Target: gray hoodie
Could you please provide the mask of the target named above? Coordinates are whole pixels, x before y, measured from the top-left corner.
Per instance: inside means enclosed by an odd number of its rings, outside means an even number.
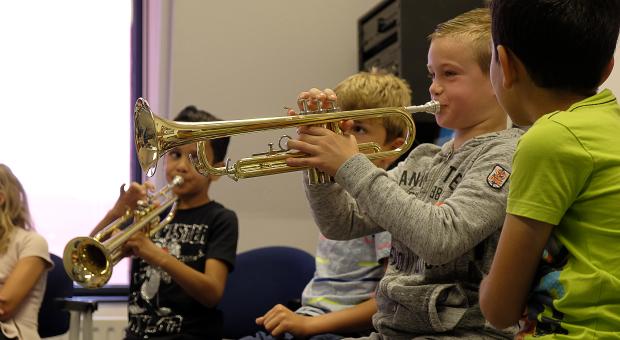
[[[481,135],[466,142],[458,150],[452,151],[452,140],[440,147],[430,144],[422,144],[412,151],[407,159],[388,172],[376,167],[363,155],[356,155],[342,165],[335,176],[336,184],[306,186],[306,192],[316,222],[324,236],[333,239],[351,239],[385,230],[392,234],[393,239],[389,266],[377,289],[378,311],[372,319],[378,333],[372,337],[393,338],[410,338],[420,336],[455,336],[475,338],[511,338],[514,330],[495,331],[484,319],[477,304],[479,283],[489,270],[505,215],[506,203],[512,156],[522,131],[516,128],[503,131]]]

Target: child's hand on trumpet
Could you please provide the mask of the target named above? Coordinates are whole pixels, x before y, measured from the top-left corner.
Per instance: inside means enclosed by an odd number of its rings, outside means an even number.
[[[290,158],[286,160],[287,165],[296,167],[300,166],[317,168],[322,171],[332,176],[334,176],[339,168],[349,159],[360,152],[358,146],[355,136],[346,134],[342,135],[336,133],[326,128],[315,126],[303,126],[298,128],[299,140],[288,140],[288,148],[300,151],[309,155],[308,157],[298,158]],[[316,88],[313,88],[308,91],[302,92],[298,95],[298,105],[300,110],[316,110],[319,102],[322,108],[329,107],[330,102],[334,102],[337,98],[333,90],[327,89],[322,91]],[[341,131],[349,131],[354,121],[348,120],[340,123]],[[289,109],[287,114],[292,115],[296,114],[294,110]],[[304,108],[304,100],[307,106]]]
[[[131,182],[129,186],[125,191],[125,184],[122,185],[119,190],[119,196],[114,206],[110,211],[118,217],[124,215],[128,209],[135,210],[139,201],[142,200],[143,201],[147,199],[148,194],[154,191],[154,185],[150,182],[146,181],[143,185],[136,182]]]
[[[126,255],[131,255],[139,257],[146,261],[148,263],[154,266],[161,266],[166,258],[167,252],[163,249],[155,244],[144,232],[138,232],[131,236],[123,246],[123,253]]]

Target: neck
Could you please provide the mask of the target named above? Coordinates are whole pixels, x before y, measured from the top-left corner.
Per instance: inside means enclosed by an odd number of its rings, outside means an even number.
[[[530,90],[527,96],[528,100],[523,102],[523,108],[528,120],[529,125],[533,124],[537,119],[546,114],[556,111],[562,111],[566,110],[573,104],[590,96],[591,95],[584,95],[566,91],[549,90],[537,87]]]
[[[453,149],[455,150],[459,148],[466,142],[471,139],[483,134],[505,130],[507,127],[507,123],[506,114],[500,113],[492,114],[490,119],[485,120],[482,122],[468,128],[455,130],[454,136]]]
[[[188,198],[186,197],[179,197],[178,205],[178,209],[189,209],[197,207],[208,203],[211,201],[207,193],[204,196],[200,195],[200,196]]]

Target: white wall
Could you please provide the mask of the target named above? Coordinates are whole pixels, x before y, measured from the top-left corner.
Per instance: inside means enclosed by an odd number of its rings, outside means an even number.
[[[600,88],[608,88],[612,90],[616,96],[616,97],[620,97],[620,44],[620,40],[619,40],[616,47],[615,60],[615,66],[609,78],[603,84]]]
[[[245,1],[240,0],[216,1],[184,0],[172,2],[170,96],[169,112],[172,117],[187,104],[194,104],[226,120],[278,116],[286,114],[283,106],[294,106],[298,92],[311,87],[331,87],[347,76],[357,71],[357,19],[379,2],[378,0],[304,1],[275,0]],[[301,248],[313,253],[317,238],[317,229],[310,215],[300,178],[301,174],[296,173],[242,180],[237,182],[222,177],[212,188],[212,197],[236,211],[240,220],[239,251],[270,245],[288,245]],[[233,137],[229,149],[229,156],[234,160],[265,151],[269,142],[275,142],[283,132],[293,133],[289,130]]]

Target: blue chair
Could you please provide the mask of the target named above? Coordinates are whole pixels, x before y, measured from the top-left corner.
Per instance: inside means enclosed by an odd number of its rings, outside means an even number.
[[[314,274],[315,268],[314,257],[306,252],[296,248],[280,246],[274,246],[250,250],[237,255],[235,269],[229,276],[223,297],[218,307],[223,313],[224,322],[223,337],[229,339],[235,339],[249,335],[253,335],[261,329],[255,324],[255,319],[265,313],[277,304],[288,305],[291,301],[300,299],[303,290]]]
[[[47,284],[38,317],[38,332],[42,338],[50,337],[64,334],[69,330],[70,324],[70,313],[63,309],[63,299],[73,296],[73,282],[65,272],[62,259],[56,255],[50,254],[51,259],[54,264],[54,268],[47,273]]]

